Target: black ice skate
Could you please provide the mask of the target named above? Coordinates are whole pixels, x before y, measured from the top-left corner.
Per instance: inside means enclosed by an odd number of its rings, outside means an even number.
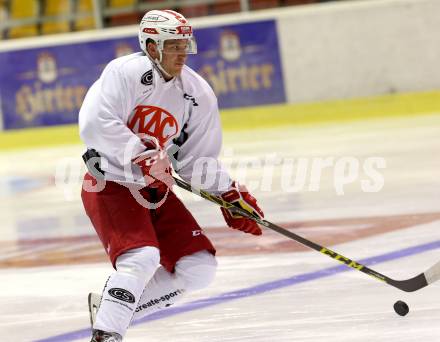
[[[115,333],[110,333],[99,330],[93,330],[93,334],[92,338],[90,342],[122,342],[122,338],[119,334]]]

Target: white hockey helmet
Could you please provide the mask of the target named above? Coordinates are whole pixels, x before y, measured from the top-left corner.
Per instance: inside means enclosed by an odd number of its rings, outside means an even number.
[[[162,53],[164,50],[164,42],[167,40],[185,39],[187,43],[182,51],[182,45],[171,46],[173,47],[165,52],[167,53],[176,53],[197,54],[197,47],[193,32],[192,27],[184,16],[177,12],[170,10],[151,10],[144,15],[140,23],[139,32],[139,42],[142,51],[148,55],[147,48],[148,39],[153,40],[157,45],[160,55],[160,61],[162,58]]]

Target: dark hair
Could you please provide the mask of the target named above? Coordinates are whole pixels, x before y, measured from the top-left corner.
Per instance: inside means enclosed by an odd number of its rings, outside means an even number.
[[[149,38],[148,37],[145,43],[145,48],[147,51],[148,44],[151,43],[156,44],[156,43],[153,39]]]

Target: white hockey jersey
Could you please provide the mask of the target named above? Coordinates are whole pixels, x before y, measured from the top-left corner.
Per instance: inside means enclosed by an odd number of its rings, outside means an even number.
[[[143,53],[137,53],[112,60],[105,68],[100,77],[90,88],[84,100],[79,115],[79,123],[80,135],[87,147],[95,149],[103,158],[101,166],[107,180],[126,182],[144,183],[140,168],[132,163],[133,158],[146,149],[137,134],[142,133],[156,137],[164,148],[169,148],[172,143],[179,147],[176,156],[177,163],[173,163],[174,170],[185,180],[196,186],[217,194],[228,190],[231,183],[229,175],[218,161],[222,138],[221,127],[216,96],[207,82],[189,67],[185,66],[180,76],[166,82],[159,71]]]

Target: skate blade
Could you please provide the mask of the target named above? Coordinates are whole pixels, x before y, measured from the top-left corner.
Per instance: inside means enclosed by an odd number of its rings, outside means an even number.
[[[89,316],[92,329],[96,320],[96,316],[99,308],[101,298],[102,297],[97,294],[91,293],[89,293],[88,298]]]

